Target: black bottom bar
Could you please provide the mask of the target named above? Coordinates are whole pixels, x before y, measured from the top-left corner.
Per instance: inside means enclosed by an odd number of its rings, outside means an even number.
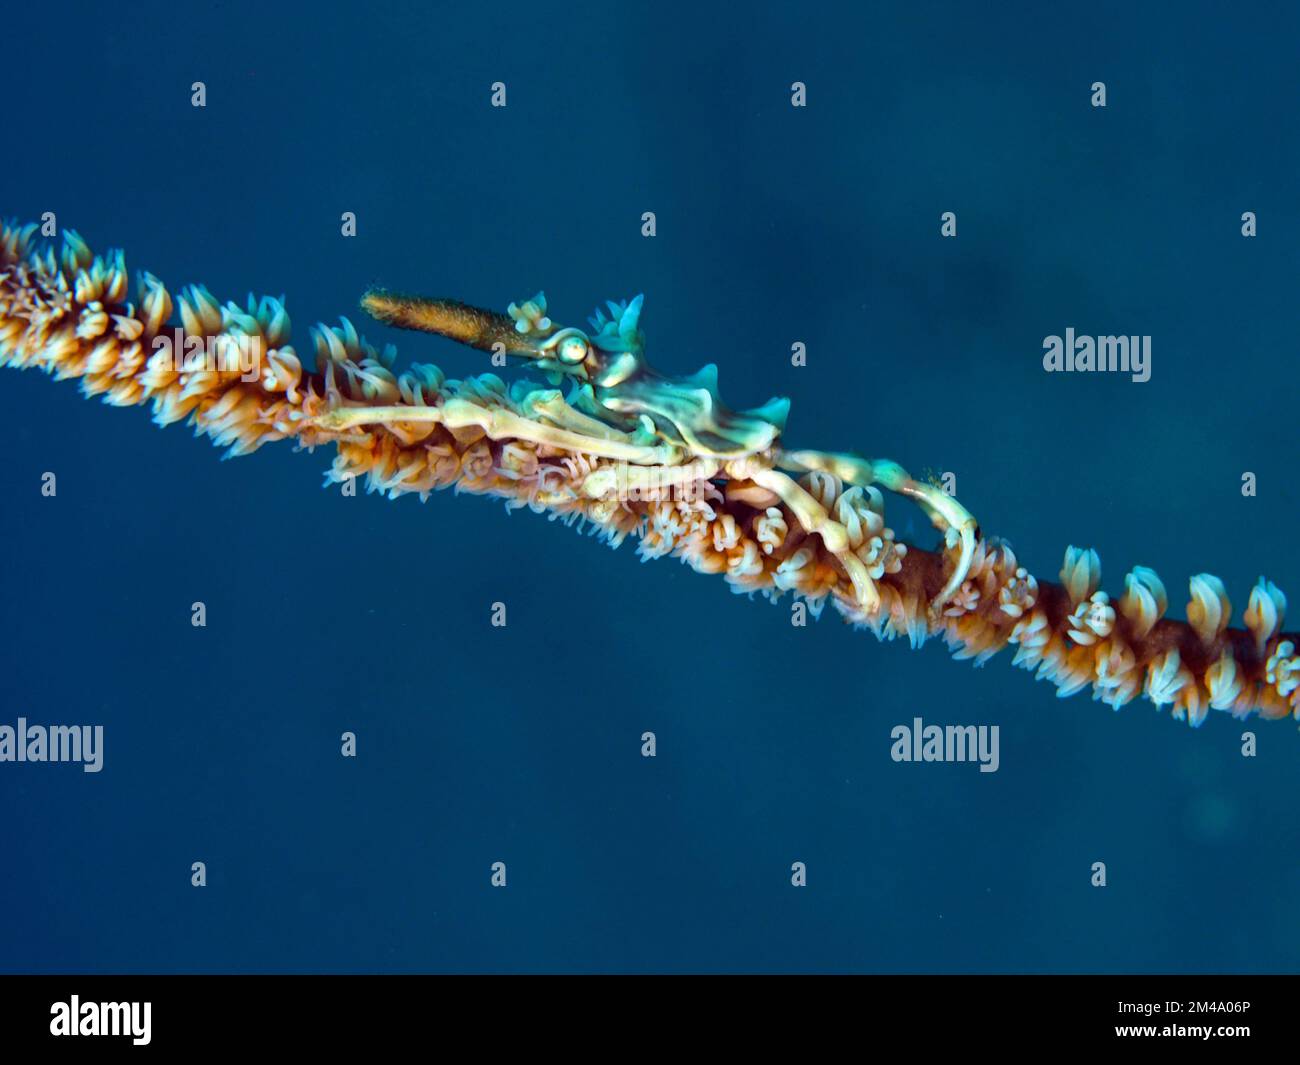
[[[287,1047],[340,1051],[398,1047],[418,1041],[428,1046],[478,1045],[488,1052],[518,1041],[534,1049],[592,1046],[609,1050],[702,1039],[733,1048],[755,1040],[770,1049],[774,1041],[814,1048],[843,1037],[857,1047],[893,1045],[901,1040],[920,1049],[1074,1049],[1132,1044],[1136,1047],[1206,1045],[1219,1049],[1287,1047],[1294,1036],[1295,976],[1068,976],[642,977],[538,976],[494,977],[346,976],[0,976],[0,1024],[8,1060],[13,1049],[50,1050],[72,1045],[93,1052],[110,1044],[131,1048],[222,1050]]]

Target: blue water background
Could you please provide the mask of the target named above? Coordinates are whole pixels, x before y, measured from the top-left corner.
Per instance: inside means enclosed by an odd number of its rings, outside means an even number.
[[[474,497],[346,499],[319,484],[329,458],[277,446],[231,463],[183,429],[82,399],[73,385],[8,370],[1,374],[0,719],[105,725],[106,769],[0,764],[0,969],[8,971],[1278,971],[1300,966],[1300,820],[1294,812],[1300,740],[1293,723],[1257,723],[1258,757],[1241,757],[1242,725],[1217,712],[1196,732],[1140,701],[1116,713],[1083,695],[1065,701],[1000,656],[982,669],[852,631],[830,615],[808,628],[670,560],[646,565],[538,517]],[[673,373],[717,361],[724,395],[737,407],[788,394],[792,443],[893,457],[917,472],[948,470],[985,531],[1008,537],[1030,570],[1054,580],[1067,544],[1096,547],[1112,593],[1135,563],[1157,568],[1181,617],[1188,575],[1217,573],[1240,610],[1261,572],[1300,599],[1295,529],[1299,20],[1284,7],[1127,5],[539,5],[35,4],[7,11],[0,213],[33,220],[45,211],[173,286],[201,281],[222,299],[284,293],[303,350],[309,324],[347,314],[372,282],[499,307],[544,288],[559,321],[580,325],[597,301],[643,292],[650,358]],[[914,719],[1001,726],[1001,770],[891,762],[889,729]],[[1152,380],[1043,373],[1042,340],[1065,330],[1153,336]],[[474,352],[365,323],[364,333],[457,376],[488,369]],[[926,545],[934,533],[907,505],[892,503],[893,527]],[[939,238],[940,212],[957,213],[958,239]],[[342,731],[359,735],[359,758],[339,757]],[[492,862],[507,862],[508,888],[489,887]],[[807,82],[808,107],[790,107],[791,82]],[[39,495],[42,472],[58,473],[57,499]],[[357,212],[358,236],[340,237],[341,212]],[[207,862],[208,887],[189,886],[193,861]],[[489,107],[492,82],[506,82],[508,107]],[[1093,81],[1107,83],[1108,107],[1088,105]],[[193,81],[207,83],[207,108],[189,106]],[[793,861],[807,863],[808,887],[790,886]],[[658,757],[639,756],[645,730],[657,733]],[[190,626],[193,601],[207,603],[207,628]],[[1260,219],[1255,240],[1238,231],[1248,209]],[[641,237],[642,212],[656,212],[658,236]],[[808,366],[790,366],[792,342],[807,344]],[[507,628],[488,624],[496,601],[508,604]],[[1242,472],[1257,474],[1258,497],[1242,498]],[[1089,885],[1094,861],[1107,863],[1108,886]]]

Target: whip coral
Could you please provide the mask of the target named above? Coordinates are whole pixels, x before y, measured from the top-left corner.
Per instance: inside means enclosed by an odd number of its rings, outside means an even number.
[[[1143,566],[1128,574],[1118,599],[1101,590],[1101,563],[1093,550],[1067,549],[1057,583],[1034,578],[1006,543],[981,536],[962,505],[886,460],[782,447],[787,401],[735,412],[721,404],[713,366],[682,380],[659,375],[644,361],[640,298],[596,312],[591,333],[555,325],[541,293],[501,315],[456,302],[370,292],[364,309],[388,324],[445,335],[471,346],[530,360],[551,379],[549,386],[487,374],[452,381],[432,364],[394,370],[395,351],[371,347],[348,321],[311,330],[314,370],[290,343],[290,321],[281,301],[266,298],[221,304],[201,286],[173,293],[147,272],[131,284],[121,251],[97,256],[71,231],[59,249],[33,246],[34,227],[0,226],[0,364],[80,380],[82,391],[119,406],[149,404],[158,425],[184,421],[235,456],[287,438],[300,447],[335,446],[327,484],[363,476],[370,491],[422,497],[443,488],[490,495],[591,531],[615,547],[631,536],[642,559],[675,556],[702,573],[720,574],[736,593],[804,598],[816,614],[829,602],[848,621],[884,639],[943,639],[956,656],[981,662],[1011,645],[1014,663],[1055,684],[1062,697],[1090,688],[1095,698],[1117,709],[1141,696],[1195,726],[1212,710],[1300,720],[1300,636],[1283,632],[1286,597],[1264,578],[1251,590],[1240,629],[1230,628],[1231,604],[1222,582],[1206,573],[1191,578],[1186,623],[1167,618],[1168,596],[1160,577]],[[944,535],[937,551],[901,543],[885,522],[885,498],[876,484],[919,503]]]

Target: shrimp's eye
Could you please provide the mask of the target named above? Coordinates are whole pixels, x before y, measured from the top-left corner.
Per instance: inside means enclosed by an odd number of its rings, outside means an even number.
[[[557,347],[556,354],[560,361],[570,364],[577,364],[583,362],[588,353],[588,345],[582,337],[576,336],[570,336],[563,339]]]

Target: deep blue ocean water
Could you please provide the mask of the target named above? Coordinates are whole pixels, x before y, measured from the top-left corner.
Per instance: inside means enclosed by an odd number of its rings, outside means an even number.
[[[142,409],[113,410],[37,373],[2,372],[0,719],[105,725],[105,769],[0,764],[0,969],[7,971],[1294,971],[1300,963],[1300,822],[1293,811],[1300,743],[1294,723],[1237,723],[1217,711],[1195,732],[1141,701],[1116,713],[1083,695],[1062,701],[1001,655],[982,669],[852,631],[830,614],[808,628],[670,560],[645,565],[541,518],[468,495],[392,501],[320,489],[328,457],[275,446],[231,463],[179,426],[159,432]],[[1180,617],[1190,574],[1217,573],[1240,610],[1261,572],[1300,599],[1296,549],[1296,287],[1300,272],[1297,17],[1278,8],[985,5],[584,5],[139,5],[8,10],[0,213],[26,220],[45,212],[172,286],[201,281],[222,299],[284,293],[302,349],[310,323],[349,314],[372,282],[499,307],[544,288],[559,321],[580,325],[596,302],[643,292],[650,358],[676,374],[717,361],[724,395],[738,407],[790,395],[789,441],[955,472],[959,497],[1039,575],[1054,580],[1067,544],[1096,547],[1112,593],[1135,563],[1158,569]],[[1000,770],[892,762],[889,730],[914,719],[1000,725]],[[1152,380],[1042,372],[1042,340],[1065,330],[1152,336]],[[364,333],[458,376],[488,368],[474,352],[366,323]],[[890,521],[910,539],[932,542],[926,522],[897,502]],[[342,731],[358,734],[358,758],[339,757]],[[939,237],[941,212],[957,213],[957,239]],[[340,237],[341,212],[357,213],[358,236]],[[1107,83],[1107,108],[1089,106],[1092,82]],[[1244,729],[1258,732],[1258,756],[1241,757]],[[1242,212],[1257,213],[1259,237],[1241,237]],[[657,758],[639,756],[643,731],[657,733]],[[507,862],[508,887],[489,886],[494,861]],[[790,106],[791,82],[807,83],[807,107]],[[39,494],[43,472],[58,473],[57,498]],[[208,886],[191,887],[191,862],[206,862]],[[790,366],[791,342],[807,344],[808,366]],[[807,863],[808,887],[791,887],[793,861]],[[189,105],[195,80],[207,83],[207,108]],[[508,107],[489,106],[494,81],[506,83]],[[495,601],[509,607],[504,630],[488,624]],[[207,628],[189,624],[195,600],[207,603]],[[1090,886],[1093,862],[1106,862],[1107,887]]]

